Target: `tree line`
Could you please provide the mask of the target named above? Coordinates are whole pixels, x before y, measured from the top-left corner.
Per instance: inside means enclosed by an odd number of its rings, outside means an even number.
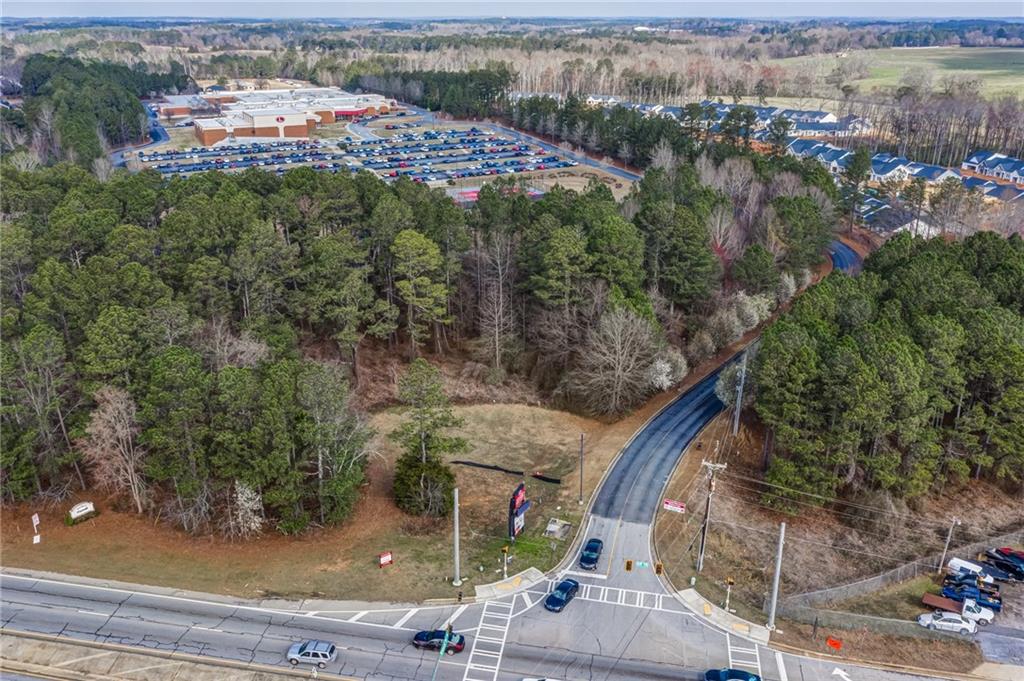
[[[174,64],[168,73],[149,73],[144,64],[135,68],[104,62],[84,62],[76,59],[38,54],[28,58],[21,74],[21,93],[24,97],[23,111],[4,111],[2,122],[4,151],[22,150],[21,164],[35,164],[66,160],[89,167],[98,159],[104,159],[112,147],[139,141],[149,133],[148,117],[138,98],[151,94],[186,88],[190,82],[180,65]]]
[[[1019,486],[1024,476],[1024,297],[1024,240],[1016,235],[1008,239],[983,231],[960,242],[916,239],[902,232],[866,260],[864,274],[853,278],[837,272],[799,298],[790,311],[766,330],[753,373],[756,390],[755,412],[770,431],[772,452],[765,479],[775,486],[771,502],[784,507],[793,493],[805,502],[804,492],[824,501],[843,495],[871,492],[911,499],[942,488],[945,484],[983,475]]]
[[[370,173],[333,175],[298,167],[281,177],[254,168],[233,176],[212,172],[166,181],[153,171],[115,172],[104,181],[68,163],[30,171],[3,164],[4,309],[2,498],[9,501],[37,495],[59,500],[83,485],[112,489],[134,510],[153,513],[189,530],[245,535],[266,526],[286,532],[338,521],[350,510],[363,474],[368,430],[349,399],[364,377],[358,370],[360,349],[373,345],[411,358],[451,353],[487,364],[489,381],[532,380],[550,402],[597,414],[620,414],[657,390],[669,388],[697,363],[763,320],[774,306],[805,283],[831,233],[827,199],[779,160],[757,165],[747,158],[678,160],[664,149],[665,168],[653,168],[633,195],[619,203],[598,183],[581,193],[556,188],[534,203],[515,181],[486,185],[475,208],[466,213],[442,191],[402,179],[389,186]],[[314,362],[302,351],[307,343],[327,344],[329,362]],[[414,471],[434,460],[421,451]]]

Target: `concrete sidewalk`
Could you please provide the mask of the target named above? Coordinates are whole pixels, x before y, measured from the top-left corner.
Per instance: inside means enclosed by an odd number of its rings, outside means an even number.
[[[766,627],[754,624],[728,612],[707,600],[694,589],[687,589],[672,593],[676,598],[693,613],[709,622],[720,630],[747,638],[768,646],[770,633]]]

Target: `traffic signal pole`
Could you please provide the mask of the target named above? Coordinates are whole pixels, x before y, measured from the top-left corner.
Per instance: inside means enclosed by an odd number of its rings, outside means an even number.
[[[454,528],[453,546],[454,566],[454,577],[451,585],[457,587],[462,584],[460,572],[460,540],[459,517],[459,491],[457,487],[453,489],[454,514],[453,512]]]

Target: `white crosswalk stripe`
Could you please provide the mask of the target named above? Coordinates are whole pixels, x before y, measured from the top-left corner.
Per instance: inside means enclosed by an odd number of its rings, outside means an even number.
[[[729,662],[729,668],[746,668],[754,671],[760,676],[762,673],[758,644],[742,639],[734,638],[731,634],[726,634]]]
[[[496,681],[506,640],[509,625],[514,608],[515,598],[509,603],[498,601],[486,601],[476,635],[473,640],[463,679],[463,681]]]
[[[691,615],[673,599],[665,599],[663,594],[591,584],[581,584],[576,599],[591,602],[605,603],[611,605],[657,611],[678,613],[682,615]],[[547,580],[547,592],[551,591],[558,582],[554,580]],[[537,595],[536,591],[530,593]]]

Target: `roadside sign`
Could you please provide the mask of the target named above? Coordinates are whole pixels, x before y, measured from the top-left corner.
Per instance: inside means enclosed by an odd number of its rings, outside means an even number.
[[[379,562],[379,567],[381,568],[394,563],[392,552],[388,551],[379,554],[378,558]]]
[[[39,534],[35,534],[33,538],[33,544],[39,544],[41,540],[41,538]]]
[[[685,503],[667,498],[663,500],[663,510],[681,513],[685,513]]]
[[[827,645],[838,651],[842,649],[842,643],[840,640],[832,638],[833,637],[828,637],[826,640]]]
[[[650,566],[649,562],[645,561],[637,561],[637,563],[636,564],[638,568],[646,568]]]
[[[37,533],[40,522],[40,519],[38,513],[34,513],[31,518],[32,520],[34,533]]]

